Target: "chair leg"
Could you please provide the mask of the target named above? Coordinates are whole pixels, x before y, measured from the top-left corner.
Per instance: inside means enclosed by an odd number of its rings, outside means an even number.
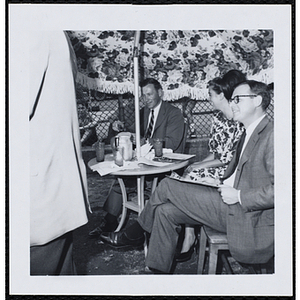
[[[267,270],[266,267],[261,267],[261,274],[267,274]]]
[[[248,266],[250,274],[267,274],[267,268],[265,264],[253,264]]]
[[[204,264],[206,248],[207,241],[207,237],[205,232],[203,228],[203,226],[201,229],[199,245],[198,265],[197,268],[197,274],[203,274]]]
[[[208,274],[216,274],[217,265],[218,259],[218,252],[219,248],[214,246],[215,245],[210,245],[209,252],[208,272]]]
[[[158,177],[155,177],[153,180],[151,190],[151,194],[153,194],[156,188],[158,180]]]
[[[219,256],[221,256],[221,260],[223,265],[224,266],[227,273],[228,274],[234,274],[234,273],[231,267],[229,261],[228,263],[228,259],[225,253],[223,253]]]

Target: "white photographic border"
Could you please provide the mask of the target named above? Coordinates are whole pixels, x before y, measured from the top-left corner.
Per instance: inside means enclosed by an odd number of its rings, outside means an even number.
[[[9,294],[14,295],[176,295],[203,296],[207,295],[238,296],[289,296],[293,293],[292,218],[292,47],[292,13],[290,5],[151,5],[108,5],[34,4],[10,4],[8,13],[9,57],[9,108],[8,112],[9,156],[9,240]],[[275,273],[268,275],[171,275],[71,276],[29,276],[29,143],[28,102],[29,96],[28,33],[33,30],[93,30],[115,29],[134,30],[161,29],[272,29],[274,33],[275,68],[274,73],[275,169]]]

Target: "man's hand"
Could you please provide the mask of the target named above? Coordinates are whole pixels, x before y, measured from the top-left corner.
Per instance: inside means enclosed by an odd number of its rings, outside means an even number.
[[[112,125],[112,129],[115,131],[119,132],[124,130],[124,123],[118,120],[116,121],[114,121]]]
[[[237,190],[230,186],[226,185],[221,185],[218,189],[219,193],[220,192],[223,202],[229,205],[231,205],[239,202],[238,194],[238,190]]]
[[[141,137],[140,140],[140,144],[141,146],[145,144],[146,144],[146,139],[143,137]]]
[[[134,145],[136,145],[136,133],[131,133],[131,140]],[[141,137],[140,140],[140,144],[141,146],[145,144],[146,142],[145,138],[143,137]]]

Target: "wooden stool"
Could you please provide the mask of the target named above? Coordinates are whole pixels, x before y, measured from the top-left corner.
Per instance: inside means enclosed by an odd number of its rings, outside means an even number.
[[[228,250],[228,245],[227,236],[225,233],[224,234],[204,225],[201,227],[200,238],[199,254],[198,261],[197,274],[203,274],[204,265],[205,261],[205,253],[207,249],[207,242],[208,244],[208,253],[209,251],[208,260],[208,274],[216,274],[218,259],[218,254],[219,250]],[[232,274],[233,273],[231,269],[229,264],[223,255],[222,260],[227,272]]]
[[[228,244],[227,237],[226,233],[222,233],[215,230],[207,226],[203,225],[200,232],[200,237],[199,254],[198,261],[197,274],[203,274],[204,265],[205,261],[205,254],[207,250],[209,254],[208,257],[208,274],[216,274],[218,261],[219,257],[219,250],[228,250]],[[268,263],[262,264],[239,264],[244,265],[249,269],[250,274],[268,274],[267,269],[270,264],[269,269],[271,269],[271,273],[274,273],[274,255]],[[221,259],[224,266],[228,274],[234,274],[225,254],[221,254]],[[206,247],[208,243],[208,248]]]

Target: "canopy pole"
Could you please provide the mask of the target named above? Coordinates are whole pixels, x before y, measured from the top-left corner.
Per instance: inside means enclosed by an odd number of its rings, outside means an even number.
[[[134,64],[134,86],[135,106],[135,122],[136,142],[136,156],[138,160],[141,156],[140,141],[140,117],[139,110],[140,112],[139,101],[139,72],[138,63],[139,49],[140,31],[136,31],[135,33],[134,42],[133,56]]]

